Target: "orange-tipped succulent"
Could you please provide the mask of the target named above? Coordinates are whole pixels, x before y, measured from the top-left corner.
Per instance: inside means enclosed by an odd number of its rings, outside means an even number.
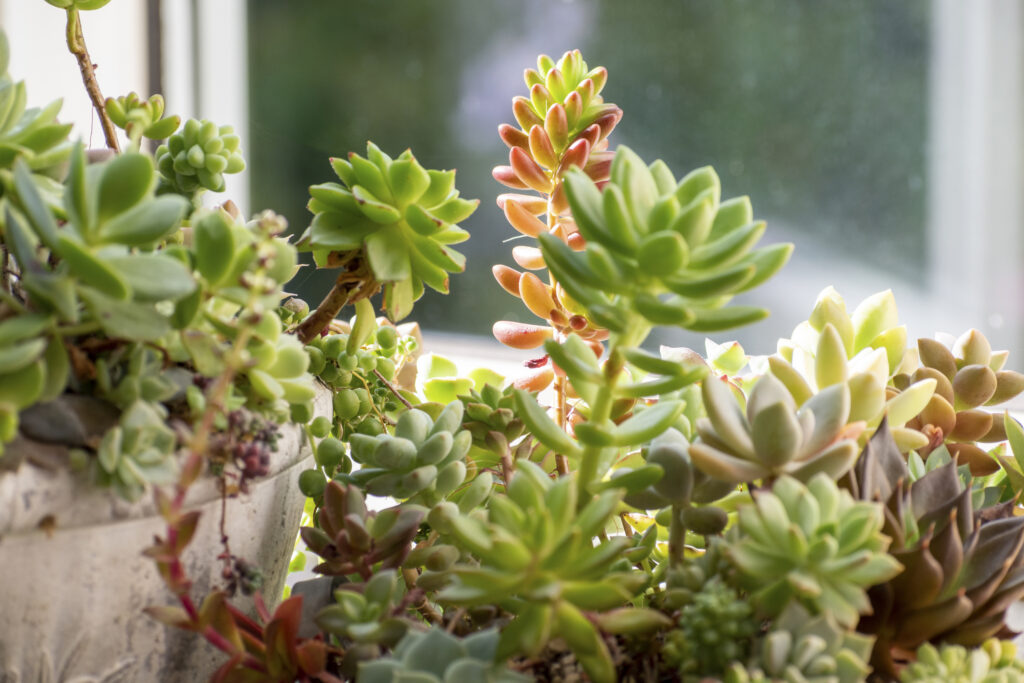
[[[524,77],[531,94],[513,99],[513,112],[518,125],[500,124],[499,135],[509,147],[509,165],[495,167],[493,178],[513,189],[538,194],[506,193],[496,199],[510,225],[521,234],[534,238],[549,231],[579,251],[585,244],[572,219],[562,183],[565,172],[577,166],[599,184],[608,180],[613,153],[607,151],[607,138],[622,116],[620,107],[604,101],[600,94],[607,80],[607,70],[602,67],[589,68],[578,50],[565,53],[557,63],[545,54],[538,58],[538,69],[526,69]],[[525,272],[500,264],[493,267],[495,278],[507,292],[523,300],[527,308],[547,325],[500,321],[493,326],[494,335],[502,344],[519,349],[539,348],[549,338],[575,333],[594,343],[607,338],[607,332],[587,319],[582,308],[553,280],[548,284],[532,272],[547,268],[539,248],[531,244],[513,247],[513,259]],[[529,383],[543,388],[554,376],[550,367],[545,364],[532,368]]]

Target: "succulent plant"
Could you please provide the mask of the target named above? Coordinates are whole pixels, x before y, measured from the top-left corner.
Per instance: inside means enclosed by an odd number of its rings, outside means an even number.
[[[778,354],[768,358],[768,370],[785,384],[799,406],[823,388],[842,383],[847,384],[850,396],[850,421],[864,421],[868,427],[864,440],[886,416],[889,427],[904,452],[927,445],[928,437],[904,424],[912,420],[928,404],[936,383],[926,376],[902,383],[899,391],[889,385],[893,376],[916,366],[917,354],[907,348],[905,326],[899,326],[895,300],[890,290],[879,292],[860,303],[851,315],[847,313],[845,301],[831,286],[820,294],[809,319],[796,326],[791,339],[780,340]]]
[[[391,656],[360,664],[358,679],[361,683],[524,683],[530,679],[522,674],[495,664],[494,659],[499,637],[496,630],[485,630],[461,639],[448,633],[443,629],[434,627],[426,631],[409,631],[394,650]]]
[[[929,436],[930,443],[919,451],[924,456],[944,442],[961,464],[969,465],[973,474],[983,476],[996,471],[999,463],[973,442],[995,442],[1005,440],[1006,434],[1001,421],[985,408],[997,406],[1019,395],[1024,389],[1024,374],[1002,369],[1008,355],[1006,351],[993,353],[990,344],[981,332],[971,329],[957,339],[936,340],[918,339],[918,349],[921,365],[911,373],[898,375],[893,382],[899,387],[926,378],[936,381],[935,393],[919,416],[908,425]]]
[[[770,481],[783,474],[806,482],[820,472],[837,479],[852,466],[858,452],[856,439],[864,425],[858,423],[848,424],[850,399],[846,384],[830,386],[808,400],[799,408],[781,381],[769,373],[756,382],[747,401],[745,413],[741,410],[727,385],[715,378],[704,379],[701,394],[708,417],[697,419],[697,430],[701,438],[688,448],[695,467],[716,479],[734,484],[757,480]]]
[[[393,568],[377,572],[365,583],[352,585],[344,584],[334,592],[335,603],[320,610],[315,619],[317,625],[322,629],[341,639],[348,644],[354,643],[393,647],[405,634],[410,625],[410,621],[400,616],[403,611],[401,603],[402,587],[397,573]]]
[[[657,466],[663,470],[663,475],[654,483],[638,491],[628,493],[624,499],[627,504],[644,510],[661,509],[674,505],[686,507],[694,503],[703,505],[719,500],[735,488],[733,484],[712,478],[694,466],[690,453],[691,445],[677,429],[670,428],[656,438],[642,453],[646,464]],[[611,481],[616,482],[635,471],[627,468],[619,468],[612,473]]]
[[[465,408],[462,427],[472,434],[474,446],[489,450],[493,449],[496,439],[490,433],[500,434],[507,445],[522,436],[525,426],[515,413],[515,389],[511,386],[501,389],[487,383],[481,390],[471,389],[470,393],[459,397]]]
[[[176,455],[178,444],[176,435],[166,424],[166,416],[158,411],[151,403],[140,400],[130,405],[121,416],[117,425],[106,432],[97,448],[97,456],[93,461],[92,474],[95,481],[100,485],[113,487],[121,497],[131,501],[138,500],[150,484],[165,485],[174,483],[179,469]]]
[[[918,648],[916,660],[908,664],[900,673],[899,680],[903,683],[1018,683],[1024,680],[1024,664],[1017,657],[1017,649],[1014,643],[991,638],[982,643],[980,647],[969,651],[962,646],[945,644],[937,647],[928,642]]]
[[[162,95],[156,94],[144,101],[136,92],[131,92],[126,96],[107,99],[105,107],[107,113],[114,125],[124,130],[137,149],[142,137],[154,140],[162,140],[174,133],[180,125],[180,117],[176,115],[164,117],[165,102]],[[219,163],[215,162],[212,166],[216,167]]]
[[[858,683],[866,679],[871,670],[867,663],[871,648],[871,638],[841,629],[827,614],[813,616],[800,606],[793,604],[774,621],[771,628],[753,647],[753,655],[746,663],[736,662],[725,669],[724,683]]]
[[[737,525],[727,537],[726,556],[740,571],[740,582],[751,589],[751,599],[763,615],[776,616],[794,602],[801,604],[813,614],[830,614],[841,627],[849,628],[856,624],[859,617],[873,609],[865,589],[898,576],[901,570],[900,563],[886,552],[890,540],[882,534],[883,514],[879,504],[854,500],[848,491],[839,489],[829,476],[821,472],[804,484],[789,476],[779,477],[770,490],[762,489],[754,492],[754,503],[739,508]]]
[[[460,563],[452,568],[453,582],[438,595],[439,602],[469,606],[496,603],[517,615],[502,633],[497,656],[503,659],[517,652],[535,656],[552,637],[563,636],[594,681],[613,680],[614,673],[607,647],[595,628],[581,610],[607,610],[624,605],[646,582],[646,576],[629,571],[629,562],[621,557],[629,542],[624,537],[613,537],[594,546],[592,538],[609,521],[623,493],[615,489],[604,491],[577,510],[577,488],[572,476],[553,480],[532,462],[520,460],[505,494],[490,496],[486,521],[471,515],[462,515],[453,503],[444,503],[432,510],[427,521],[443,535],[449,535],[479,560],[479,564]]]
[[[216,192],[223,192],[225,185],[224,175],[238,173],[245,169],[245,162],[239,149],[240,139],[231,126],[219,126],[208,120],[188,119],[178,132],[169,135],[166,142],[158,147],[156,153],[157,165],[167,190],[191,197],[198,191],[204,189]],[[153,116],[159,119],[154,108]]]
[[[6,196],[12,187],[12,168],[17,159],[24,160],[36,184],[49,205],[56,207],[59,203],[59,180],[71,147],[67,141],[72,125],[59,123],[56,118],[62,106],[61,100],[57,100],[42,108],[26,108],[27,98],[24,81],[13,81],[8,74],[9,47],[6,35],[0,30],[0,112],[4,113],[0,119],[0,196]]]
[[[454,402],[445,408],[435,421],[428,414],[418,409],[407,410],[399,418],[393,434],[381,434],[375,437],[359,434],[351,435],[351,457],[363,466],[345,478],[374,495],[387,496],[431,506],[437,504],[462,484],[467,474],[465,459],[472,442],[471,433],[459,430],[464,409],[461,402]]]
[[[600,94],[607,80],[607,72],[603,67],[589,68],[578,50],[565,53],[557,62],[545,55],[538,58],[538,69],[526,69],[525,78],[531,96],[513,99],[513,109],[519,128],[508,124],[499,125],[499,136],[510,147],[509,166],[498,166],[493,171],[494,178],[512,189],[536,191],[539,195],[508,193],[500,195],[497,201],[510,225],[523,235],[534,237],[549,231],[575,248],[582,248],[582,239],[570,215],[563,185],[564,176],[573,166],[582,169],[598,182],[607,181],[612,154],[607,151],[607,138],[621,118],[622,112],[616,105],[604,102]],[[584,338],[598,340],[607,336],[607,332],[591,322],[575,300],[559,284],[545,285],[535,274],[497,265],[492,269],[496,279],[507,292],[522,299],[529,310],[547,323],[548,327],[505,321],[495,323],[493,331],[499,341],[514,348],[537,348],[551,330],[564,334],[574,332]],[[538,247],[521,245],[513,248],[513,257],[520,266],[528,271],[546,268],[544,259]],[[546,223],[537,217],[546,214]]]
[[[911,483],[907,465],[885,429],[880,429],[868,444],[850,475],[843,482],[856,498],[884,503],[884,531],[892,540],[890,554],[904,566],[906,571],[870,589],[871,614],[862,618],[857,629],[877,636],[872,662],[876,671],[895,676],[893,649],[912,650],[927,641],[956,643],[974,647],[1003,629],[1006,608],[1024,594],[1024,518],[1011,516],[1006,505],[974,511],[971,501],[971,490],[963,485],[953,462],[938,468]]]
[[[711,168],[698,169],[678,182],[662,161],[648,166],[630,149],[621,146],[615,155],[608,184],[601,190],[584,172],[572,171],[565,178],[566,193],[577,225],[586,243],[585,251],[576,252],[552,235],[540,234],[541,250],[548,267],[568,294],[583,305],[591,319],[613,331],[622,331],[629,316],[639,316],[650,325],[676,325],[700,332],[724,329],[763,318],[764,310],[747,307],[722,308],[733,295],[761,284],[785,264],[793,246],[784,244],[750,252],[765,230],[764,222],[754,222],[748,198],[742,197],[719,204],[720,180]]]
[[[685,680],[696,680],[721,674],[733,662],[747,659],[753,638],[759,632],[760,624],[755,617],[753,606],[735,589],[716,576],[702,586],[681,609],[678,627],[666,634],[662,654],[667,664],[679,670]]]
[[[326,484],[323,494],[323,502],[316,517],[317,527],[303,527],[300,533],[307,546],[324,560],[313,570],[319,574],[342,576],[357,574],[367,579],[378,564],[382,570],[400,567],[411,549],[411,544],[426,513],[423,507],[408,504],[375,512],[367,509],[363,495],[357,487],[332,481]]]
[[[348,160],[332,159],[332,167],[342,183],[324,183],[310,187],[311,199],[308,206],[315,218],[298,243],[302,248],[312,251],[318,266],[345,267],[345,275],[352,278],[351,292],[367,296],[383,286],[385,299],[384,306],[390,318],[396,321],[406,316],[423,292],[424,284],[443,293],[448,292],[448,273],[462,272],[466,257],[448,246],[468,239],[468,233],[456,224],[472,214],[480,201],[462,199],[454,186],[455,171],[425,170],[407,149],[395,160],[368,142],[366,158],[350,152]]]

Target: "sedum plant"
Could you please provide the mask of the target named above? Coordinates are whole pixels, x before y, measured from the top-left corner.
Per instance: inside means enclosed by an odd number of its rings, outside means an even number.
[[[485,368],[461,377],[454,363],[437,356],[418,364],[422,341],[414,324],[398,327],[427,287],[443,293],[466,260],[456,249],[479,202],[459,196],[453,171],[427,170],[408,149],[393,159],[376,146],[329,160],[337,179],[310,187],[310,222],[293,245],[282,217],[266,211],[248,220],[230,203],[203,207],[204,193],[224,190],[224,176],[245,166],[232,128],[169,114],[160,95],[99,98],[78,15],[106,2],[50,0],[68,16],[68,47],[77,56],[111,151],[101,156],[69,143],[55,109],[23,110],[24,86],[0,79],[0,136],[10,156],[0,158],[3,268],[0,285],[0,439],[12,460],[43,433],[37,426],[87,401],[106,410],[103,430],[61,445],[74,465],[127,499],[153,494],[167,529],[147,551],[177,603],[148,609],[157,620],[202,635],[225,655],[214,681],[315,681],[722,680],[726,681],[1017,680],[1012,649],[989,638],[1004,636],[1006,607],[1024,594],[1023,537],[1015,494],[1021,490],[1024,430],[985,411],[1020,393],[1022,380],[975,330],[950,343],[909,340],[889,291],[871,296],[851,311],[831,287],[820,294],[808,318],[761,359],[734,342],[707,340],[704,352],[644,345],[658,327],[713,333],[762,319],[768,311],[733,300],[770,279],[789,259],[792,244],[759,245],[767,230],[746,197],[727,197],[710,166],[680,175],[608,140],[624,113],[602,97],[609,75],[573,50],[525,71],[528,94],[513,99],[514,124],[498,127],[510,157],[492,175],[511,190],[496,199],[511,228],[528,238],[493,275],[539,322],[497,321],[494,336],[532,354],[524,374],[508,380]],[[253,616],[230,604],[230,592],[256,590],[261,572],[224,546],[224,584],[199,602],[182,559],[199,518],[183,501],[202,472],[218,477],[225,496],[242,493],[266,471],[281,423],[301,424],[315,458],[296,478],[307,500],[299,549],[313,554],[324,590],[289,597],[271,611],[259,596]],[[337,279],[315,306],[285,293],[301,251]],[[313,414],[317,390],[330,394],[328,414]],[[141,139],[164,141],[149,155]]]

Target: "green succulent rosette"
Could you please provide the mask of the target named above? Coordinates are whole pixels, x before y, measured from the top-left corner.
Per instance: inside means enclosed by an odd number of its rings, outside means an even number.
[[[347,160],[332,159],[331,164],[341,183],[330,182],[311,186],[308,208],[315,216],[299,242],[300,247],[313,253],[317,265],[324,267],[343,267],[351,273],[364,275],[366,280],[355,285],[370,293],[383,286],[385,310],[393,321],[406,317],[426,286],[443,293],[448,293],[449,273],[463,272],[466,258],[449,246],[467,240],[470,234],[457,225],[474,212],[480,200],[463,200],[455,188],[455,171],[428,170],[422,167],[408,149],[394,160],[369,142],[366,158],[351,152]]]
[[[872,638],[839,627],[827,614],[813,616],[798,605],[790,605],[780,617],[773,621],[771,629],[754,644],[752,656],[745,663],[735,662],[725,669],[724,683],[862,683],[872,671],[867,663],[872,643]]]
[[[806,485],[789,476],[779,478],[771,489],[762,489],[754,492],[754,504],[741,507],[738,512],[738,524],[726,538],[725,554],[740,572],[743,585],[749,588],[752,601],[762,614],[772,617],[779,615],[791,603],[801,604],[813,614],[830,614],[841,627],[850,628],[873,606],[865,589],[898,576],[902,568],[898,561],[886,553],[890,540],[882,534],[883,512],[881,505],[856,500],[824,473],[818,473]]]
[[[41,108],[28,108],[25,81],[13,81],[8,74],[9,48],[6,35],[0,30],[0,197],[8,196],[13,182],[12,173],[15,161],[22,158],[48,205],[54,208],[59,206],[60,187],[59,182],[64,171],[71,146],[67,139],[73,124],[63,124],[56,120],[62,106],[62,100],[56,100]]]
[[[1024,679],[1024,664],[1018,659],[1016,645],[1011,641],[1003,641],[993,638],[985,641],[980,647],[970,650],[962,646],[946,644],[936,646],[927,642],[916,651],[916,660],[910,663],[900,672],[899,679],[900,683],[1021,683]]]
[[[389,657],[361,663],[359,669],[358,680],[364,683],[526,683],[530,678],[494,663],[499,637],[497,631],[491,629],[478,632],[464,638],[457,638],[441,628],[434,627],[426,631],[409,631],[396,647]]]
[[[137,147],[142,137],[154,140],[162,140],[174,133],[180,125],[180,117],[176,115],[164,117],[165,102],[162,95],[156,93],[147,99],[143,99],[134,91],[125,96],[106,99],[105,109],[113,124],[124,130],[128,137]],[[213,167],[217,166],[220,162],[214,162]]]
[[[608,650],[593,622],[583,612],[602,612],[625,606],[648,581],[647,575],[630,571],[630,562],[622,555],[630,543],[623,537],[612,537],[595,545],[592,540],[614,514],[623,492],[614,488],[604,491],[578,510],[575,480],[570,476],[552,480],[539,466],[521,459],[504,495],[491,495],[486,519],[464,514],[452,503],[443,503],[431,511],[427,521],[444,536],[450,536],[478,561],[460,563],[451,568],[452,582],[437,595],[441,603],[465,606],[498,604],[516,616],[501,634],[497,655],[501,660],[518,653],[536,656],[553,637],[563,636],[593,681],[614,681],[614,670]]]
[[[225,187],[224,175],[238,173],[245,169],[245,162],[240,151],[240,139],[231,126],[219,126],[208,120],[188,119],[178,132],[170,135],[165,144],[160,145],[156,150],[157,165],[167,190],[191,197],[198,191],[203,189],[221,193]],[[163,133],[163,121],[152,123],[150,127],[160,125],[162,129],[152,132]]]
[[[581,170],[566,174],[565,189],[574,220],[587,245],[578,252],[553,234],[543,233],[538,236],[546,265],[566,292],[587,310],[588,318],[616,333],[625,330],[631,317],[643,320],[648,325],[673,325],[696,331],[720,330],[753,322],[768,314],[763,309],[746,306],[725,307],[731,297],[760,285],[786,264],[793,246],[784,244],[753,250],[765,230],[765,222],[754,220],[748,197],[720,201],[720,179],[710,167],[699,169],[678,181],[661,160],[648,166],[630,149],[620,146],[612,162],[610,179],[602,189]]]

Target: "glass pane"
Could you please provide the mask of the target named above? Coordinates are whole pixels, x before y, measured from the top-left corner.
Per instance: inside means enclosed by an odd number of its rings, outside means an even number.
[[[611,74],[603,95],[626,111],[611,144],[627,144],[647,160],[662,157],[679,176],[695,167],[712,164],[722,178],[724,196],[750,194],[757,216],[769,222],[765,242],[795,241],[798,247],[790,266],[747,302],[767,305],[774,313],[769,320],[718,339],[740,338],[752,352],[767,353],[808,313],[819,290],[835,283],[852,304],[876,290],[918,280],[925,271],[926,158],[930,3],[922,1],[894,3],[823,3],[794,0],[701,2],[670,0],[571,2],[480,2],[476,0],[415,0],[325,2],[250,0],[253,205],[281,208],[298,232],[307,225],[306,186],[332,178],[327,157],[362,150],[370,138],[394,155],[409,146],[428,167],[456,167],[463,196],[481,198],[481,208],[464,224],[474,235],[464,246],[470,263],[466,275],[453,278],[450,297],[426,295],[412,315],[425,326],[487,335],[494,319],[530,320],[530,314],[492,280],[490,265],[511,262],[509,239],[515,235],[493,202],[503,188],[490,178],[490,167],[507,162],[507,150],[496,135],[497,124],[511,120],[510,99],[526,91],[520,75],[540,51],[556,56],[578,46],[591,66],[605,65]],[[310,297],[330,286],[331,274],[309,274],[301,289]],[[703,347],[701,336],[673,332],[659,341]]]

